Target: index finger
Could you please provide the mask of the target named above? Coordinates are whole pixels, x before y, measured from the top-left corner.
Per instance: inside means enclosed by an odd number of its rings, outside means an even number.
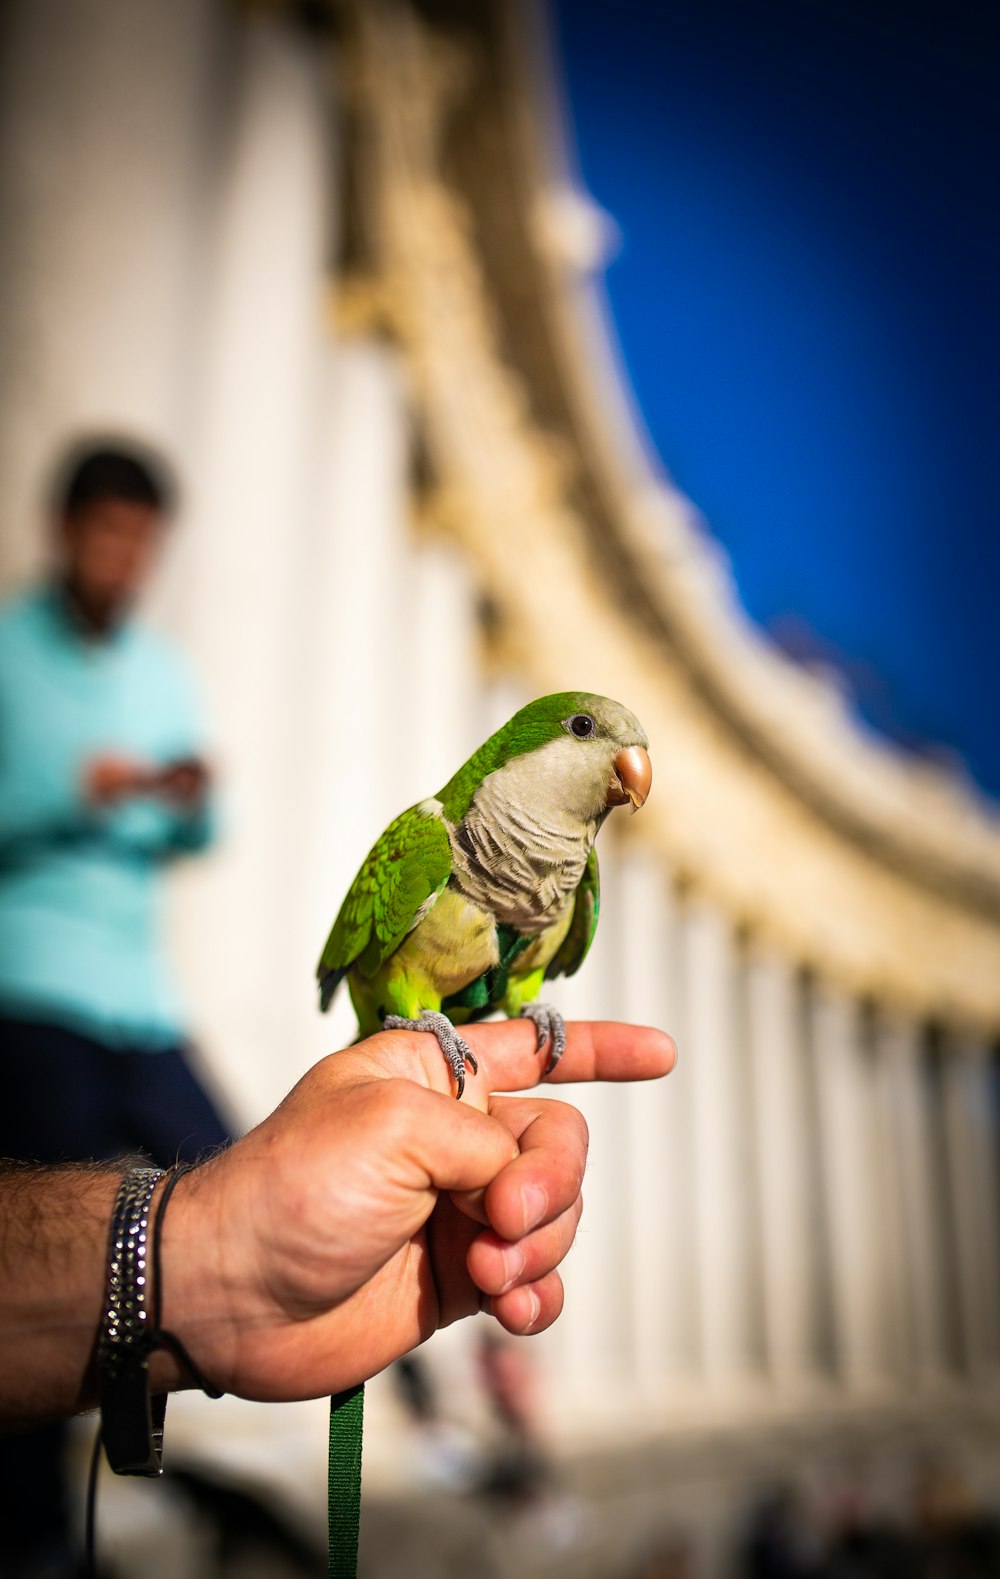
[[[612,1021],[568,1021],[566,1050],[553,1071],[546,1077],[549,1083],[644,1080],[662,1077],[673,1069],[678,1054],[672,1038],[659,1029]],[[523,1018],[503,1022],[463,1027],[462,1032],[480,1063],[479,1081],[491,1091],[515,1091],[534,1087],[545,1077],[547,1050],[536,1051],[537,1032],[533,1023]]]

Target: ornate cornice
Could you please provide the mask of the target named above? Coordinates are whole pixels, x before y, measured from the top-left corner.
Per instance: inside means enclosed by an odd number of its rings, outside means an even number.
[[[834,689],[779,656],[741,615],[718,557],[698,530],[688,505],[656,474],[617,372],[590,266],[601,245],[601,220],[573,190],[559,138],[534,12],[497,3],[413,5],[361,0],[348,9],[341,72],[347,103],[348,261],[336,288],[340,327],[391,333],[405,353],[420,435],[420,516],[460,542],[484,594],[493,646],[539,690],[579,684],[621,695],[644,718],[656,752],[657,792],[641,822],[685,883],[714,897],[742,925],[856,991],[877,993],[916,1012],[1000,1026],[1000,825],[994,812],[944,774],[901,755],[857,728]]]

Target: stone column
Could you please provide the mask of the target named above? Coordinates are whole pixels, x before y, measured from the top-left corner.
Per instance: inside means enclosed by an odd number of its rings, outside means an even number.
[[[876,1031],[875,1102],[875,1173],[881,1192],[879,1283],[881,1298],[879,1309],[880,1337],[887,1375],[895,1385],[912,1386],[916,1363],[915,1319],[909,1274],[908,1211],[906,1200],[906,1178],[900,1132],[900,1108],[897,1073],[891,1038],[884,1027]]]
[[[0,10],[0,457],[0,582],[8,584],[38,570],[47,549],[37,521],[54,449],[81,430],[124,431],[164,446],[183,463],[189,459],[202,318],[205,230],[213,160],[216,35],[225,28],[224,12],[210,0],[133,0],[124,5],[117,0],[9,0]]]
[[[227,837],[217,862],[187,874],[175,930],[209,1047],[249,1118],[271,1106],[302,1068],[306,1054],[298,1039],[313,1012],[312,966],[323,938],[302,939],[303,882],[316,856],[302,810],[310,795],[315,752],[328,727],[322,707],[330,689],[358,684],[356,676],[317,674],[311,662],[307,628],[333,594],[317,575],[315,516],[320,444],[329,443],[322,397],[331,140],[323,58],[309,39],[281,21],[255,16],[246,26],[232,61],[232,98],[219,168],[201,367],[198,448],[191,488],[191,518],[164,602],[207,682],[225,798]],[[347,510],[329,529],[346,535],[353,523]]]
[[[946,1277],[943,1204],[940,1197],[943,1157],[938,1153],[928,1072],[917,1027],[902,1019],[885,1020],[878,1028],[878,1047],[890,1093],[895,1120],[898,1191],[897,1220],[902,1229],[905,1306],[908,1317],[910,1360],[918,1381],[933,1381],[941,1377],[948,1360],[947,1302],[955,1291],[945,1288]]]
[[[624,1085],[588,1084],[560,1086],[554,1094],[579,1106],[590,1129],[590,1150],[584,1188],[584,1217],[579,1235],[564,1270],[567,1293],[566,1315],[553,1348],[553,1362],[562,1375],[568,1406],[595,1403],[594,1384],[623,1382],[628,1376],[631,1297],[628,1236],[624,1226],[636,1206],[630,1195],[628,1161],[628,1090]],[[575,977],[546,984],[545,996],[573,1019],[604,1019],[620,1017],[626,1009],[621,976],[623,909],[619,846],[612,827],[606,828],[599,841],[602,891],[601,920],[584,968]]]
[[[401,702],[412,726],[394,778],[407,783],[406,796],[400,807],[439,790],[480,743],[492,732],[482,700],[476,625],[475,589],[467,567],[456,548],[446,542],[422,542],[408,553],[403,577],[404,627],[399,678]]]
[[[962,1364],[973,1382],[996,1382],[1000,1373],[1000,1162],[991,1050],[983,1040],[970,1036],[954,1039],[946,1046],[943,1073],[944,1116],[947,1136],[951,1215],[949,1227],[955,1238]]]
[[[628,1204],[630,1361],[633,1383],[640,1398],[651,1393],[668,1403],[690,1380],[697,1356],[696,1289],[691,1151],[692,1071],[682,1025],[680,917],[669,873],[638,841],[629,841],[622,853],[617,901],[621,905],[623,956],[621,962],[623,1012],[629,1020],[670,1030],[680,1047],[679,1065],[666,1080],[626,1087],[628,1137],[625,1160]]]
[[[766,1361],[769,1375],[783,1391],[798,1391],[817,1371],[817,1325],[815,1264],[818,1221],[814,1206],[809,1149],[812,1136],[812,1119],[809,1109],[806,1060],[808,1055],[797,979],[792,965],[773,953],[755,952],[748,963],[747,1000],[760,1190]]]
[[[726,1392],[749,1376],[754,1322],[755,1182],[747,1167],[748,1115],[743,1097],[744,1047],[739,1020],[739,986],[733,942],[726,919],[706,903],[693,906],[684,917],[685,1040],[691,1073],[694,1206],[698,1284],[699,1349],[703,1379],[711,1391]]]
[[[525,687],[523,680],[508,672],[491,675],[484,688],[483,705],[483,735],[484,739],[499,728],[534,697],[536,691]]]
[[[826,1222],[830,1260],[836,1362],[840,1376],[849,1388],[865,1387],[877,1380],[881,1367],[876,1288],[879,1255],[878,1196],[872,1149],[873,1119],[872,1089],[866,1073],[858,1005],[838,992],[820,988],[813,995],[811,1008],[812,1036],[819,1099]]]
[[[401,367],[392,348],[377,342],[351,341],[328,346],[319,397],[319,500],[308,567],[314,585],[302,604],[309,649],[302,675],[303,744],[307,752],[294,801],[303,827],[301,904],[304,930],[299,953],[310,969],[349,885],[368,850],[391,818],[424,792],[419,766],[410,759],[412,697],[406,688],[414,632],[407,617],[406,586],[412,565],[408,512],[409,416]],[[316,1056],[353,1040],[357,1022],[344,988],[326,1018],[317,1014],[310,982],[299,982],[301,1004],[309,1008],[305,1055]]]

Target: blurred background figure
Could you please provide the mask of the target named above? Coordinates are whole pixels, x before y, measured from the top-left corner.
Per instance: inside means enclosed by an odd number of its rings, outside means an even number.
[[[395,1393],[414,1432],[413,1461],[417,1481],[442,1488],[465,1489],[475,1480],[482,1454],[472,1433],[459,1422],[449,1419],[443,1409],[437,1379],[419,1352],[414,1352],[395,1363],[390,1372]]]
[[[492,1460],[481,1484],[482,1491],[516,1505],[527,1506],[543,1498],[552,1482],[552,1464],[543,1440],[538,1399],[539,1379],[529,1352],[490,1327],[482,1326],[478,1336],[479,1373],[494,1425],[499,1433]]]
[[[629,1571],[628,1579],[697,1579],[698,1569],[689,1543],[682,1533],[669,1531],[660,1533],[651,1539],[639,1557],[634,1568]]]
[[[514,1514],[516,1522],[507,1532],[516,1538],[508,1553],[509,1571],[516,1572],[523,1563],[523,1550],[531,1549],[537,1560],[572,1562],[574,1555],[581,1560],[592,1539],[585,1503],[565,1487],[548,1441],[542,1406],[542,1380],[534,1350],[485,1324],[480,1326],[477,1345],[478,1372],[492,1427],[492,1444],[477,1488],[501,1516]]]
[[[172,646],[140,625],[133,609],[151,574],[174,499],[165,463],[130,446],[79,447],[60,466],[53,504],[53,569],[44,583],[7,603],[0,615],[0,1119],[0,1155],[51,1163],[141,1152],[162,1166],[194,1157],[226,1140],[229,1129],[191,1066],[184,1013],[165,960],[160,917],[162,870],[180,855],[201,852],[211,841],[210,779],[192,683]],[[0,1571],[9,1576],[72,1573],[60,1463],[64,1431],[54,1427],[3,1446],[0,1456]]]
[[[921,1557],[921,1579],[989,1579],[1000,1574],[1000,1516],[995,1501],[992,1507],[985,1506],[974,1497],[964,1477],[950,1464],[932,1455],[925,1459],[916,1470],[912,1491],[912,1520],[915,1540]]]
[[[822,1570],[819,1544],[800,1496],[792,1486],[780,1485],[766,1490],[756,1502],[749,1517],[739,1565],[744,1579],[816,1579]]]

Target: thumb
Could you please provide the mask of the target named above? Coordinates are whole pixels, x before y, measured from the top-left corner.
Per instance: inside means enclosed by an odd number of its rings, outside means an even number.
[[[447,1096],[407,1080],[385,1081],[385,1099],[392,1110],[394,1154],[423,1178],[423,1187],[430,1191],[481,1191],[520,1153],[516,1141],[507,1127],[489,1115]]]

